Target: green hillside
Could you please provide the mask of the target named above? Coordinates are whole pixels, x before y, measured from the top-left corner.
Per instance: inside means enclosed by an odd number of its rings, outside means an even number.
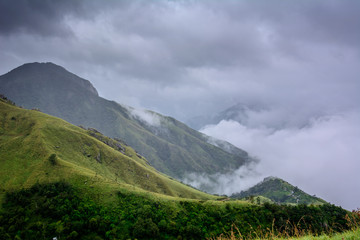
[[[0,100],[0,189],[5,191],[30,187],[37,183],[49,183],[64,180],[68,181],[76,186],[84,187],[94,194],[98,191],[111,193],[119,188],[123,188],[141,192],[146,191],[177,197],[198,198],[208,199],[213,197],[182,184],[160,173],[148,164],[147,160],[122,142],[111,139],[93,129],[87,130],[72,125],[62,120],[34,110],[25,110]]]
[[[324,232],[349,230],[345,217],[348,212],[338,207],[326,204],[319,206],[280,206],[267,203],[257,204],[236,200],[222,199],[201,192],[180,183],[160,173],[148,164],[145,158],[121,141],[109,138],[94,129],[84,129],[70,124],[65,121],[34,110],[27,110],[14,106],[8,101],[0,98],[0,239],[78,239],[204,239],[230,233],[235,225],[244,236],[255,236],[259,234],[265,234],[268,230],[279,231],[285,227],[290,229],[289,235],[296,234],[291,228],[293,223],[297,223],[297,229],[308,229],[311,225],[311,230],[315,235]]]
[[[247,190],[242,192],[233,194],[232,197],[239,199],[250,199],[252,202],[257,200],[256,196],[261,196],[271,200],[276,203],[287,204],[323,204],[327,202],[317,197],[308,194],[298,188],[279,178],[273,177],[267,177],[261,182]]]
[[[89,81],[81,78],[52,63],[30,63],[19,67],[0,77],[0,92],[19,105],[29,109],[37,108],[44,112],[61,118],[73,124],[97,129],[105,135],[114,138],[122,139],[141,154],[147,158],[150,164],[160,171],[179,179],[183,177],[185,172],[210,173],[226,172],[231,169],[236,169],[252,160],[246,152],[228,143],[213,145],[209,143],[208,137],[188,127],[184,124],[170,117],[166,117],[150,111],[140,111],[99,97],[96,90]]]

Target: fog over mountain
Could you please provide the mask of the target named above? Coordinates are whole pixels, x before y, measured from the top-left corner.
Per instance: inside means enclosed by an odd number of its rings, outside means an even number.
[[[360,22],[360,2],[351,0],[235,1],[231,0],[219,1],[165,1],[146,1],[142,0],[104,1],[95,0],[83,1],[0,0],[0,75],[27,62],[53,62],[91,81],[102,97],[142,109],[149,109],[185,121],[197,116],[211,116],[239,103],[249,106],[266,106],[262,111],[249,111],[246,123],[227,119],[202,128],[204,133],[227,140],[261,159],[258,171],[281,177],[309,192],[350,209],[359,207],[360,184],[357,180],[360,164],[358,159],[360,146],[359,108],[360,96],[360,32],[358,26]],[[134,112],[134,116],[142,116],[140,112]]]
[[[356,111],[346,111],[331,115],[322,115],[305,120],[297,125],[293,121],[292,125],[273,125],[277,122],[281,123],[286,118],[290,124],[292,116],[286,116],[273,111],[249,113],[246,121],[242,123],[231,119],[223,120],[217,124],[206,126],[200,131],[208,135],[228,141],[236,146],[247,150],[249,154],[262,160],[253,169],[247,180],[254,180],[261,176],[276,175],[300,186],[307,192],[321,197],[333,203],[340,204],[344,207],[351,209],[356,207],[360,194],[355,190],[359,188],[359,182],[354,180],[360,168],[358,157],[360,153],[360,114]],[[228,183],[226,187],[234,192],[237,186],[236,181],[236,176],[228,175],[223,177]],[[200,183],[204,178],[197,178]],[[277,120],[276,116],[283,116]]]

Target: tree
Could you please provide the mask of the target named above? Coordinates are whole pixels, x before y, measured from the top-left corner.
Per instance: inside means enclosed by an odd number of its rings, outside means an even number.
[[[156,239],[156,238],[159,234],[159,230],[157,226],[152,220],[153,219],[149,218],[145,220],[141,218],[139,218],[135,224],[134,226],[133,233],[135,237],[142,238],[148,238],[146,239],[152,238]]]

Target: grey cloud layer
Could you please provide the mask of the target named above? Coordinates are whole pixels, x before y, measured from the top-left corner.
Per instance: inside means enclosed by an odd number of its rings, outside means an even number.
[[[287,98],[305,94],[297,88],[305,88],[313,102],[319,101],[318,92],[329,96],[340,84],[337,77],[333,82],[332,75],[341,72],[352,76],[344,78],[348,85],[359,85],[354,76],[360,73],[353,63],[358,63],[360,36],[357,26],[360,21],[358,12],[360,3],[356,1],[298,1],[292,2],[272,1],[174,1],[25,1],[17,2],[1,0],[0,36],[2,44],[0,58],[5,63],[0,70],[4,72],[27,61],[53,61],[91,80],[105,97],[158,110],[185,120],[187,116],[206,112],[213,108],[219,110],[239,101],[258,101],[262,97],[268,97],[270,102],[277,98]],[[174,105],[181,104],[187,105],[197,99],[198,103],[181,114],[177,109],[162,103],[165,98]],[[119,94],[114,92],[114,88],[130,90]],[[335,104],[346,101],[335,96]],[[329,81],[334,86],[326,90]],[[150,85],[152,95],[146,91]],[[144,89],[133,92],[132,88]],[[312,90],[313,83],[318,85]],[[184,89],[184,84],[191,86]]]
[[[64,17],[70,14],[75,14],[80,8],[79,1],[67,1],[69,0],[62,1],[22,0],[18,1],[0,0],[0,32],[3,34],[15,34],[19,32],[23,32],[31,34],[36,34],[44,36],[65,34],[69,34],[70,30],[63,24]]]

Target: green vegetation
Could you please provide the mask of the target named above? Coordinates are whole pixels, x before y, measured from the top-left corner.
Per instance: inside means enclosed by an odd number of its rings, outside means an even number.
[[[281,206],[269,204],[259,205],[254,205],[238,201],[223,202],[213,201],[155,199],[150,195],[146,196],[124,191],[118,191],[112,205],[104,205],[84,196],[81,190],[63,182],[49,184],[36,184],[31,188],[7,193],[0,214],[0,239],[49,239],[56,236],[60,239],[166,239],[203,239],[221,235],[231,234],[233,224],[243,236],[255,237],[265,235],[271,228],[274,235],[285,230],[289,236],[297,235],[300,231],[311,229],[313,234],[319,234],[350,229],[345,218],[350,213],[340,208],[332,205],[312,206]]]
[[[49,239],[56,237],[64,239],[204,239],[231,233],[233,225],[244,235],[255,238],[258,234],[266,234],[271,228],[274,234],[281,233],[285,227],[289,235],[296,235],[297,231],[310,230],[314,234],[342,231],[350,228],[345,218],[349,213],[341,208],[327,204],[316,206],[297,205],[293,206],[269,204],[264,197],[253,204],[238,200],[220,199],[182,184],[160,173],[148,164],[147,160],[119,139],[112,139],[103,135],[95,129],[84,129],[70,124],[62,120],[37,111],[21,109],[0,98],[0,203],[0,239]]]
[[[304,235],[300,234],[301,236],[296,237],[292,237],[287,234],[286,232],[282,234],[274,234],[270,232],[263,237],[247,238],[240,236],[239,236],[233,232],[227,235],[229,236],[222,235],[218,237],[210,239],[217,240],[269,240],[267,239],[274,240],[358,240],[360,237],[360,228],[358,227],[351,230],[346,231],[341,233],[337,233],[323,234],[319,236],[315,236],[311,234],[308,233]]]
[[[311,228],[299,230],[298,225],[292,225],[288,227],[290,228],[285,228],[281,231],[274,231],[274,229],[270,229],[266,232],[260,232],[255,229],[252,235],[256,237],[246,236],[241,234],[240,230],[235,226],[229,234],[222,234],[216,237],[210,239],[217,240],[264,240],[268,239],[275,240],[283,240],[287,239],[292,240],[356,240],[360,238],[360,209],[346,215],[345,218],[347,222],[348,229],[341,233],[330,230],[319,235],[312,232]],[[291,232],[296,233],[291,235]]]
[[[131,109],[99,97],[95,89],[90,82],[75,75],[52,63],[34,63],[21,66],[0,77],[0,91],[19,105],[29,109],[37,108],[44,112],[61,118],[74,124],[97,129],[109,137],[122,139],[148,160],[150,164],[160,171],[180,180],[185,172],[193,172],[210,173],[225,172],[230,169],[235,169],[251,160],[245,152],[229,144],[225,144],[222,149],[207,143],[208,139],[200,133],[188,127],[175,119],[151,112],[141,112],[149,118],[157,119],[160,124],[149,124],[140,117],[133,114]],[[230,149],[230,153],[223,149]]]
[[[311,196],[298,188],[281,179],[273,177],[268,177],[258,184],[245,191],[232,195],[233,198],[250,200],[252,202],[256,202],[258,196],[264,197],[276,203],[287,204],[322,204],[327,203],[321,199],[314,196]],[[259,202],[263,202],[267,200],[263,200]]]
[[[56,236],[60,239],[126,239],[130,238],[147,239],[202,239],[231,233],[234,224],[243,235],[254,237],[267,233],[271,228],[274,234],[279,234],[285,229],[289,237],[308,230],[315,234],[341,231],[349,229],[345,218],[348,212],[332,205],[310,206],[301,205],[293,206],[281,206],[270,204],[268,199],[261,197],[249,200],[255,204],[238,201],[215,201],[216,197],[201,192],[177,182],[158,172],[150,166],[146,159],[120,140],[107,137],[94,129],[84,129],[72,125],[60,119],[49,116],[41,112],[21,109],[1,98],[0,103],[0,189],[0,239],[48,239]],[[183,197],[198,199],[202,200],[190,200]]]
[[[299,237],[298,240],[356,240],[360,238],[360,228],[358,228],[353,230],[347,231],[343,233],[330,234],[326,234],[319,236],[316,237],[308,235],[308,236]],[[280,240],[280,238],[278,239]]]

